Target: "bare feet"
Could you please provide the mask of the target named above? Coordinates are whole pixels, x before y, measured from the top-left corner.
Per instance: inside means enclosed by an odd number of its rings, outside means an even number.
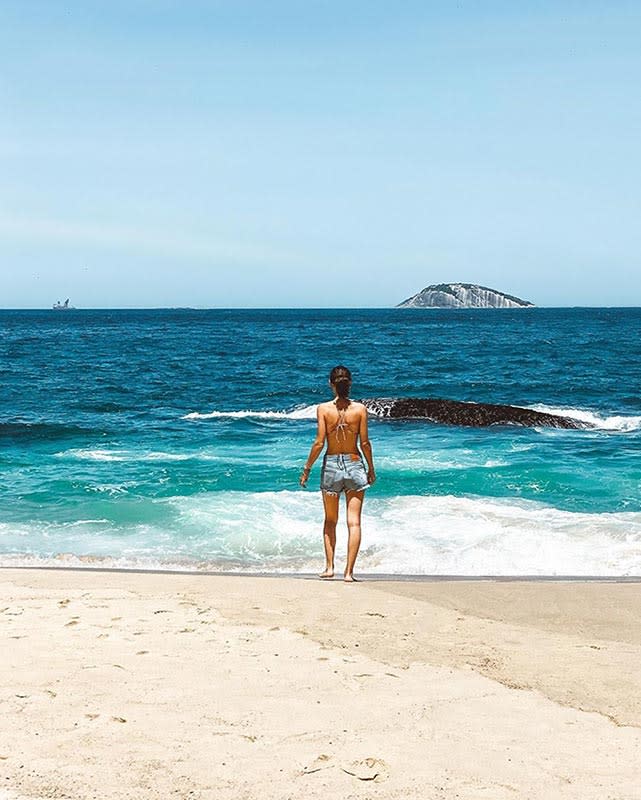
[[[333,569],[325,569],[323,572],[318,575],[319,578],[326,579],[332,578],[334,577],[334,573]]]
[[[345,582],[358,582],[358,580],[352,575],[354,574],[345,574],[344,579]]]

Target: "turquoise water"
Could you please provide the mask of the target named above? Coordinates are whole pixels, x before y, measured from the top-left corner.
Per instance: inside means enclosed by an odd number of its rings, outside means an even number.
[[[470,429],[413,421],[370,420],[378,477],[365,502],[361,571],[421,574],[641,574],[641,379],[640,309],[413,310],[184,310],[0,311],[0,564],[88,564],[255,571],[303,571],[316,568],[322,553],[318,463],[305,491],[296,483],[314,435],[315,403],[328,398],[327,373],[337,363],[346,363],[354,373],[353,397],[423,396],[511,404],[565,413],[594,423],[594,429],[574,431],[509,427]]]

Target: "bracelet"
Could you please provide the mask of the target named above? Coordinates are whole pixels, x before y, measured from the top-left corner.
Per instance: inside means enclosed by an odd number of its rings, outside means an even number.
[[[308,467],[304,467],[302,471],[304,472],[302,473],[308,472],[306,473],[310,472],[310,468]]]

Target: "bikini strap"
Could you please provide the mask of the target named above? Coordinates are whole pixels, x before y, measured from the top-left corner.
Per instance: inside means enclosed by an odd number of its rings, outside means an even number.
[[[347,436],[345,429],[349,427],[349,426],[345,418],[346,410],[348,409],[338,409],[337,402],[335,399],[334,403],[336,407],[338,414],[338,421],[335,427],[336,437],[338,441],[339,437],[339,431],[342,435],[342,439],[345,440]]]

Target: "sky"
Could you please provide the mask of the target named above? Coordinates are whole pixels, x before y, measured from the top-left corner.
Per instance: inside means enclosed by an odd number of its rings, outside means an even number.
[[[641,306],[641,50],[638,46],[641,12],[639,2],[549,2],[321,0],[104,0],[2,0],[0,7],[0,308],[44,308],[68,296],[76,307],[387,307],[431,284],[458,281],[483,284],[545,306]]]

